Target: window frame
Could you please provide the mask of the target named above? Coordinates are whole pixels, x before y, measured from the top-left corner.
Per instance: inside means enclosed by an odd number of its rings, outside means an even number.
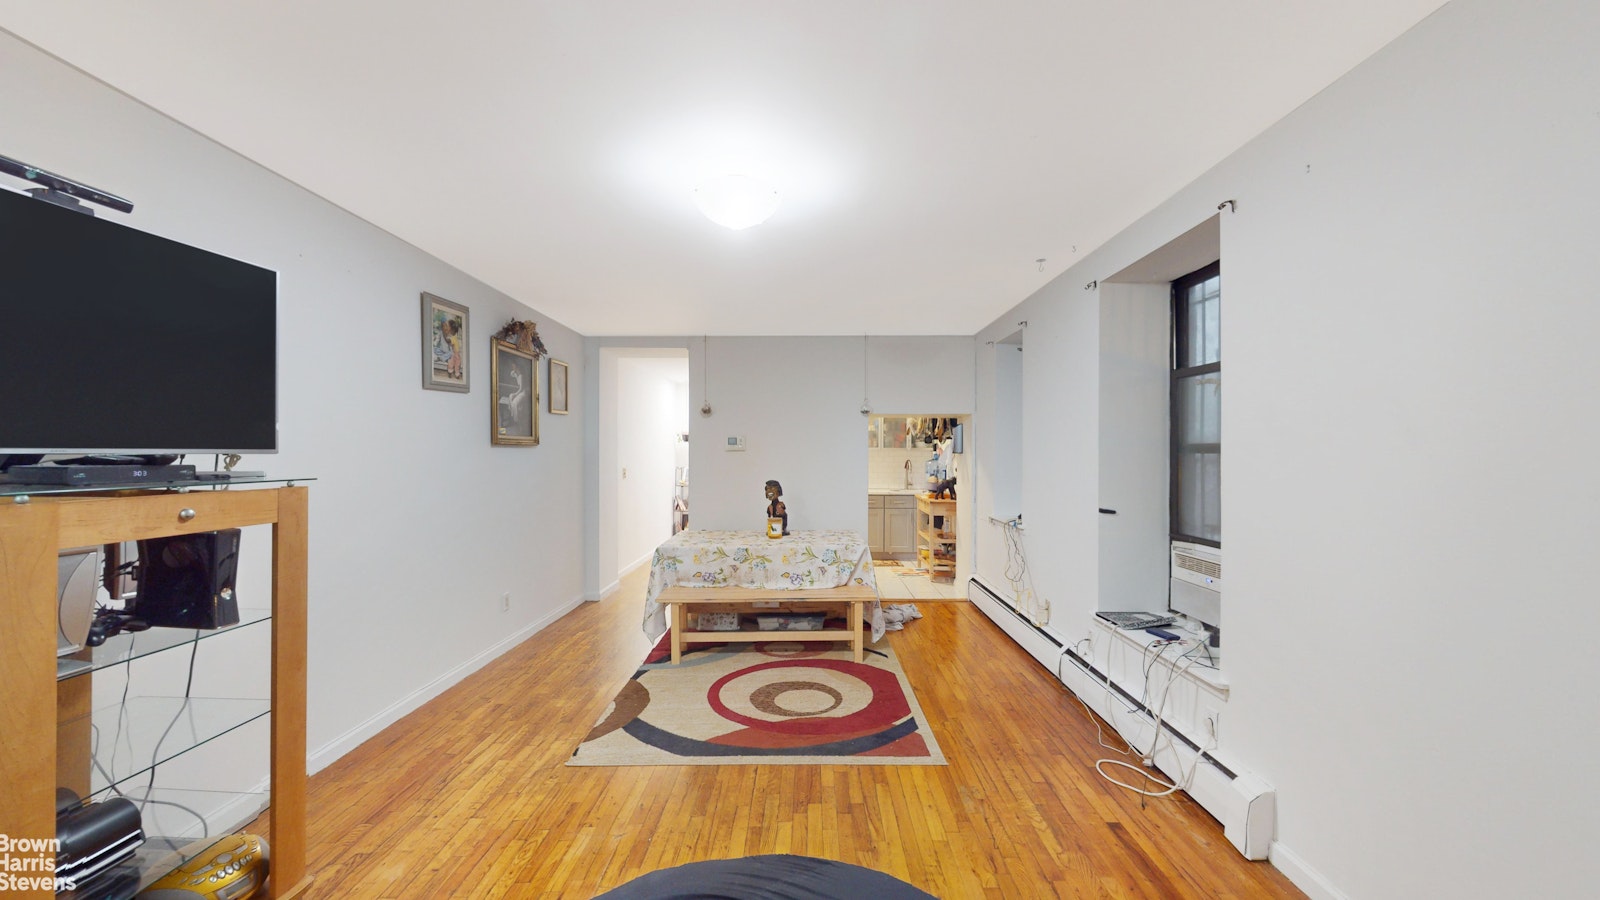
[[[1171,314],[1172,325],[1170,346],[1169,415],[1169,539],[1175,541],[1183,541],[1220,549],[1221,541],[1185,533],[1179,530],[1180,458],[1179,386],[1187,378],[1221,372],[1221,358],[1220,339],[1218,345],[1218,361],[1194,366],[1179,367],[1177,361],[1188,358],[1189,308],[1186,295],[1189,288],[1214,278],[1220,278],[1220,259],[1208,265],[1175,279],[1171,284]],[[1217,451],[1220,460],[1220,421]],[[1217,321],[1220,329],[1220,307]]]

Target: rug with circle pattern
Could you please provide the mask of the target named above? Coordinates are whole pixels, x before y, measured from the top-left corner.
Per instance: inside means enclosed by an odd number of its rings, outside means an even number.
[[[568,766],[815,763],[943,765],[945,760],[900,666],[888,647],[867,647],[864,662],[855,663],[848,644],[787,638],[751,644],[698,644],[674,667],[664,637],[573,753]]]

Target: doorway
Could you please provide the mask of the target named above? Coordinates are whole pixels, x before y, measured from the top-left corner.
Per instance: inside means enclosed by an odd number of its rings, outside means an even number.
[[[964,416],[927,415],[868,416],[866,442],[868,474],[868,542],[872,549],[879,592],[885,600],[930,600],[965,599],[965,592],[957,588],[957,516],[961,463],[965,453]]]
[[[687,514],[690,474],[687,465],[687,442],[690,434],[688,357],[685,348],[601,348],[600,356],[598,443],[598,553],[600,596],[613,592],[623,576],[649,563],[656,547],[668,539]]]

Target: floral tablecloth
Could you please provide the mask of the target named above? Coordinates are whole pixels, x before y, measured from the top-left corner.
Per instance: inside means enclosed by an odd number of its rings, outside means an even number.
[[[652,559],[643,626],[645,634],[654,641],[668,629],[664,607],[657,599],[667,586],[715,588],[734,587],[780,590],[841,587],[860,584],[877,590],[868,541],[858,532],[846,530],[795,531],[780,539],[768,539],[763,532],[694,530],[681,532],[659,546]],[[884,619],[879,601],[874,600],[867,615],[874,643],[884,634]]]

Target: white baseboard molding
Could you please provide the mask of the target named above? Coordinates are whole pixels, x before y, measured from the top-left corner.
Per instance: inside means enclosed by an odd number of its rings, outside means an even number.
[[[619,575],[618,580],[631,574],[641,567],[647,565],[653,560],[655,551],[653,549],[623,568]]]
[[[1348,896],[1337,888],[1324,876],[1309,865],[1297,854],[1280,842],[1274,841],[1271,845],[1268,858],[1272,865],[1280,870],[1293,883],[1313,900],[1349,900]]]
[[[596,592],[585,593],[582,599],[587,602],[597,602],[606,598],[616,593],[620,588],[620,579],[612,582],[603,588]]]
[[[538,620],[511,634],[401,698],[353,728],[311,752],[308,759],[308,774],[315,774],[429,701],[455,685],[556,620],[577,608],[585,600],[579,595]]]
[[[977,576],[973,576],[968,583],[968,599],[1020,646],[1046,668],[1054,671],[1060,657],[1060,646],[1040,633],[1007,603],[1014,603],[1014,599]],[[1003,597],[1005,603],[997,602],[990,593]]]

